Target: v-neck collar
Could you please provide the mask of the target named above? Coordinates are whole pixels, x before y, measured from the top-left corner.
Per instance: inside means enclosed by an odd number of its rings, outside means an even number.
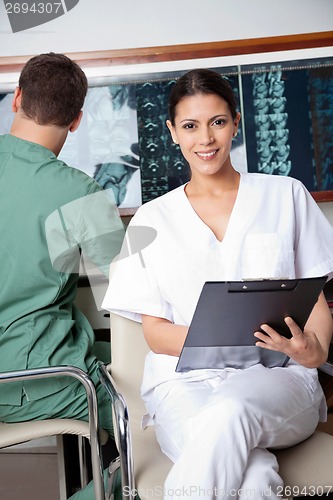
[[[197,226],[202,228],[210,238],[211,241],[219,245],[223,245],[231,232],[232,234],[232,228],[235,227],[235,221],[237,220],[238,206],[240,205],[240,201],[238,201],[242,198],[243,184],[243,179],[244,177],[242,173],[239,173],[240,177],[238,189],[234,205],[231,212],[225,233],[223,239],[221,240],[218,239],[210,227],[202,220],[194,209],[187,196],[185,190],[188,183],[184,184],[181,189],[184,206],[186,207],[187,213],[191,214],[192,218],[195,222]]]

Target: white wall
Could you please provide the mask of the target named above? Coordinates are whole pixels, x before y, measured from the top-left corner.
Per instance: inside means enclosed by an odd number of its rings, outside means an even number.
[[[4,7],[4,3],[0,1],[0,56],[31,55],[49,51],[71,52],[181,44],[273,36],[333,30],[333,0],[79,0],[78,4],[65,15],[38,27],[13,34]]]
[[[330,222],[333,227],[333,202],[324,202],[322,203],[318,203],[319,207],[320,207],[324,214]]]

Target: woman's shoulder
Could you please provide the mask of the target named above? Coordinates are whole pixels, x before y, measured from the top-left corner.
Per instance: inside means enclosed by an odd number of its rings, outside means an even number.
[[[244,182],[259,188],[274,189],[284,191],[284,192],[289,189],[293,190],[296,189],[306,189],[302,182],[297,179],[290,176],[282,175],[273,175],[261,173],[247,173],[242,173],[243,180]]]
[[[139,207],[135,215],[136,219],[141,218],[154,217],[158,217],[160,213],[164,215],[171,211],[178,210],[179,203],[184,196],[184,186],[186,185],[182,185],[156,198],[145,203]]]

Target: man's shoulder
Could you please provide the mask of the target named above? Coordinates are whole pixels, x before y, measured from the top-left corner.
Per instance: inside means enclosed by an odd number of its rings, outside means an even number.
[[[102,187],[97,183],[95,179],[83,171],[69,165],[60,159],[55,157],[51,162],[45,164],[42,168],[44,171],[45,177],[50,179],[56,191],[57,186],[61,187],[61,190],[65,192],[72,193],[73,198],[75,198],[102,191]]]

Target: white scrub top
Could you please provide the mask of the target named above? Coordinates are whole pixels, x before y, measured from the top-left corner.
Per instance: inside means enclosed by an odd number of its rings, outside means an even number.
[[[274,278],[301,278],[327,275],[333,277],[333,228],[301,182],[289,177],[250,173],[241,173],[238,193],[223,241],[219,241],[209,227],[201,220],[192,207],[185,193],[185,186],[181,186],[166,194],[141,206],[131,221],[130,227],[147,226],[156,229],[157,235],[153,242],[140,251],[118,261],[114,265],[114,271],[102,307],[115,313],[141,321],[141,314],[165,318],[176,324],[189,326],[201,291],[205,281]],[[146,358],[142,389],[142,395],[151,416],[158,402],[154,400],[153,388],[166,381],[179,378],[194,379],[208,378],[216,375],[216,370],[195,370],[184,373],[175,373],[177,357],[150,352]]]

